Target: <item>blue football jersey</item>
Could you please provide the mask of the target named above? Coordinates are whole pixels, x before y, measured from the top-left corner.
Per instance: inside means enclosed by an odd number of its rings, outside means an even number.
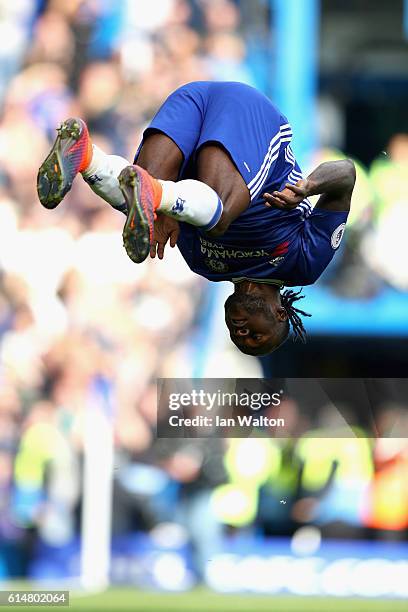
[[[160,130],[174,140],[185,156],[180,178],[190,178],[196,152],[207,142],[218,142],[227,150],[248,187],[251,201],[249,207],[231,225],[222,237],[212,238],[199,228],[182,222],[178,247],[191,270],[213,281],[251,279],[290,286],[311,284],[320,276],[331,260],[341,241],[348,213],[312,208],[308,199],[292,210],[283,211],[265,206],[262,193],[282,189],[287,182],[295,184],[303,175],[291,148],[292,130],[287,118],[260,92],[244,84],[232,82],[194,82],[180,88],[170,95],[151,122],[145,133],[152,129]]]

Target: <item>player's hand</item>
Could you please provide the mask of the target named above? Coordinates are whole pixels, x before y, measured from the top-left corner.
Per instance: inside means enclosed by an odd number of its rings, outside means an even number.
[[[263,195],[266,207],[276,207],[282,210],[293,209],[305,199],[309,194],[309,182],[305,179],[300,180],[294,185],[287,183],[285,187],[282,191],[275,191],[270,194],[265,192]]]
[[[180,230],[178,221],[161,213],[157,213],[157,218],[154,223],[154,235],[153,242],[150,249],[150,257],[154,259],[157,253],[159,259],[163,259],[165,246],[170,239],[170,246],[173,248],[176,244],[179,236]]]

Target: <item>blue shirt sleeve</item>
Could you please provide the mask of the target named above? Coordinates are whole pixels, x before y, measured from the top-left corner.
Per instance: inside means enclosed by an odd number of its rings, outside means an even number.
[[[297,284],[302,285],[312,284],[319,278],[330,262],[339,246],[345,230],[348,212],[338,212],[315,208],[305,221],[304,227],[299,236],[299,252],[296,264],[297,272]]]

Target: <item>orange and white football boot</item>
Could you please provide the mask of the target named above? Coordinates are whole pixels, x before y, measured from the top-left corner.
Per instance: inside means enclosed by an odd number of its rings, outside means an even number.
[[[40,202],[46,209],[53,209],[59,204],[70,189],[76,175],[88,167],[92,159],[92,144],[86,124],[81,118],[69,118],[57,128],[57,137],[48,155],[39,169],[37,180],[37,191]]]
[[[147,171],[136,165],[131,165],[124,168],[119,175],[118,179],[128,210],[127,219],[123,231],[123,240],[125,248],[130,259],[136,263],[141,263],[146,259],[150,251],[150,247],[153,241],[154,229],[154,222],[157,217],[156,211],[160,204],[162,193],[162,187],[159,181],[151,176]]]

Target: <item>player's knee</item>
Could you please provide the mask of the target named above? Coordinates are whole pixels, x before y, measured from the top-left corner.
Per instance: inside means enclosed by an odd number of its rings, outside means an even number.
[[[169,180],[176,181],[178,177],[183,158],[183,154],[176,144],[165,134],[151,130],[147,135],[135,162],[144,169],[152,176],[164,180]]]

